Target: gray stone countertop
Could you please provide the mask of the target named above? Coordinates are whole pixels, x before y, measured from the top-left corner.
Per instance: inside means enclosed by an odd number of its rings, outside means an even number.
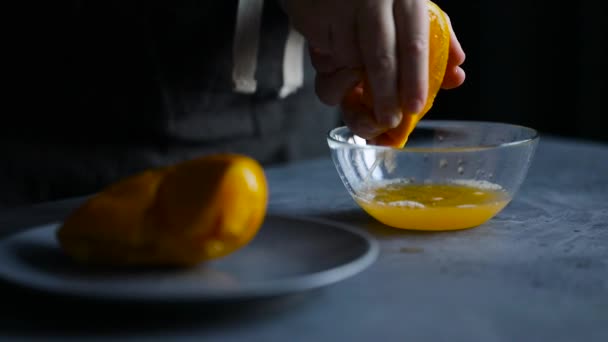
[[[608,146],[572,140],[543,137],[526,180],[513,201],[490,222],[472,230],[438,233],[418,233],[389,228],[375,221],[357,207],[344,188],[331,161],[327,158],[267,169],[271,192],[269,212],[319,217],[342,222],[372,234],[381,244],[380,256],[374,264],[358,275],[322,289],[276,299],[205,306],[163,307],[94,303],[68,298],[51,297],[0,283],[0,299],[3,309],[0,318],[0,339],[84,339],[206,340],[210,341],[608,341]],[[72,199],[0,213],[0,236],[43,223],[59,220],[83,200]]]

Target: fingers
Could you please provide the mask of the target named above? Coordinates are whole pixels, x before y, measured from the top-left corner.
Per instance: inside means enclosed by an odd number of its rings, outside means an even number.
[[[362,98],[362,88],[356,87],[347,93],[341,104],[343,122],[357,135],[365,139],[372,139],[384,132],[384,129],[381,128],[376,121],[372,109],[363,104]]]
[[[399,75],[400,97],[403,109],[405,113],[418,113],[423,109],[426,102],[428,90],[429,21],[426,0],[395,0],[395,21],[398,33],[397,37],[399,60]]]
[[[353,69],[341,69],[331,73],[317,73],[315,81],[315,86],[317,95],[322,102],[328,105],[333,106],[339,104],[348,92],[354,88],[360,81],[360,72]]]
[[[463,84],[465,80],[466,76],[465,71],[461,67],[457,66],[447,67],[443,82],[441,88],[447,90],[456,88]]]
[[[466,77],[465,71],[460,67],[464,62],[466,57],[464,52],[452,26],[450,18],[446,15],[450,29],[450,47],[447,67],[442,86],[443,89],[451,89],[461,86]]]
[[[345,94],[361,81],[361,72],[360,70],[341,67],[335,60],[333,55],[324,53],[314,47],[309,49],[312,65],[316,69],[315,88],[318,98],[324,103],[331,106],[339,104],[342,100]]]
[[[450,17],[446,13],[446,18],[447,18],[450,30],[450,46],[448,62],[448,67],[453,66],[459,66],[463,64],[466,58],[465,53],[459,41],[458,40],[452,25]]]
[[[280,0],[279,2],[284,11],[288,14],[291,25],[307,39],[309,45],[324,53],[331,54],[331,41],[329,29],[329,24],[333,18],[325,16],[319,16],[318,13],[327,13],[326,5],[321,1],[316,1],[308,3],[301,1],[294,1]],[[317,20],[310,20],[314,18]]]
[[[358,68],[362,66],[362,60],[358,44],[357,38],[355,21],[350,21],[344,22],[334,21],[330,27],[330,40],[332,47],[332,54],[337,64],[344,67],[351,68]]]
[[[398,126],[401,120],[401,113],[398,93],[397,62],[397,47],[395,26],[393,16],[392,0],[368,0],[358,13],[358,38],[363,62],[371,88],[377,123],[385,127],[393,128]]]
[[[365,69],[372,96],[365,97],[374,107],[365,106],[365,100],[361,107],[353,106],[345,114],[362,136],[369,136],[375,134],[380,130],[396,127],[401,121],[402,113],[418,113],[426,103],[428,84],[429,27],[426,0],[362,0],[366,4],[357,10],[355,21],[338,22],[339,18],[328,26],[324,25],[325,32],[312,30],[309,40],[311,61],[317,72],[316,83],[316,92],[321,101],[331,106],[343,103],[344,97],[361,79],[361,75],[355,69]],[[466,56],[455,34],[449,17],[451,39],[448,63],[442,89],[456,88],[464,82],[466,74],[460,66],[464,63]],[[366,113],[366,119],[360,122],[353,118],[356,113]]]

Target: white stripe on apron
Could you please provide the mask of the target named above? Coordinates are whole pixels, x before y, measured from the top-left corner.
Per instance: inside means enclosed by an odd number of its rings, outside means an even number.
[[[255,74],[257,66],[257,59],[261,21],[264,0],[239,0],[238,5],[234,40],[233,47],[233,58],[234,62],[232,75],[235,91],[241,93],[250,94],[255,93],[257,87],[257,83],[255,79]]]
[[[298,90],[304,83],[303,57],[305,42],[304,37],[294,29],[290,28],[289,34],[285,46],[283,62],[283,85],[279,93],[279,98],[284,98]]]
[[[239,0],[237,13],[233,51],[233,58],[234,62],[232,75],[235,92],[247,94],[255,93],[257,86],[255,75],[257,67],[258,51],[264,0]],[[304,38],[291,27],[285,44],[282,67],[283,84],[278,94],[280,98],[284,98],[295,92],[304,84],[304,72],[303,57],[305,42]]]

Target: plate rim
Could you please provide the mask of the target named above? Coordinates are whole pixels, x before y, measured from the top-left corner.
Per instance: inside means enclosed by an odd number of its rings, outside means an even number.
[[[191,291],[183,291],[167,294],[154,295],[147,292],[143,294],[132,290],[121,292],[100,292],[88,287],[82,288],[62,288],[56,285],[50,286],[45,286],[36,281],[27,281],[26,276],[31,272],[10,272],[11,267],[0,266],[0,279],[15,286],[49,294],[79,298],[136,302],[176,303],[189,302],[211,302],[256,299],[280,296],[307,291],[327,286],[349,278],[360,273],[372,265],[378,258],[380,251],[379,243],[372,235],[362,230],[356,229],[347,224],[324,218],[299,215],[274,214],[269,213],[265,219],[280,219],[327,226],[344,231],[360,238],[366,243],[366,249],[361,254],[347,262],[319,271],[272,281],[270,283],[264,282],[238,290],[230,289],[219,292],[209,292],[201,295]],[[62,221],[57,221],[33,226],[0,239],[0,250],[9,245],[11,240],[16,239],[25,234],[30,234],[36,230],[43,230],[56,228]]]

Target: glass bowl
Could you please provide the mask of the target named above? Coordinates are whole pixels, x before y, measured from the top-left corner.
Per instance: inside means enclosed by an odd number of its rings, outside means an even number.
[[[471,228],[481,225],[496,215],[512,200],[526,176],[539,140],[537,130],[517,125],[492,122],[423,120],[417,125],[403,149],[371,145],[351,132],[348,127],[338,127],[328,133],[328,142],[332,158],[343,184],[358,205],[374,218],[387,225],[397,228],[417,230],[450,230]]]

